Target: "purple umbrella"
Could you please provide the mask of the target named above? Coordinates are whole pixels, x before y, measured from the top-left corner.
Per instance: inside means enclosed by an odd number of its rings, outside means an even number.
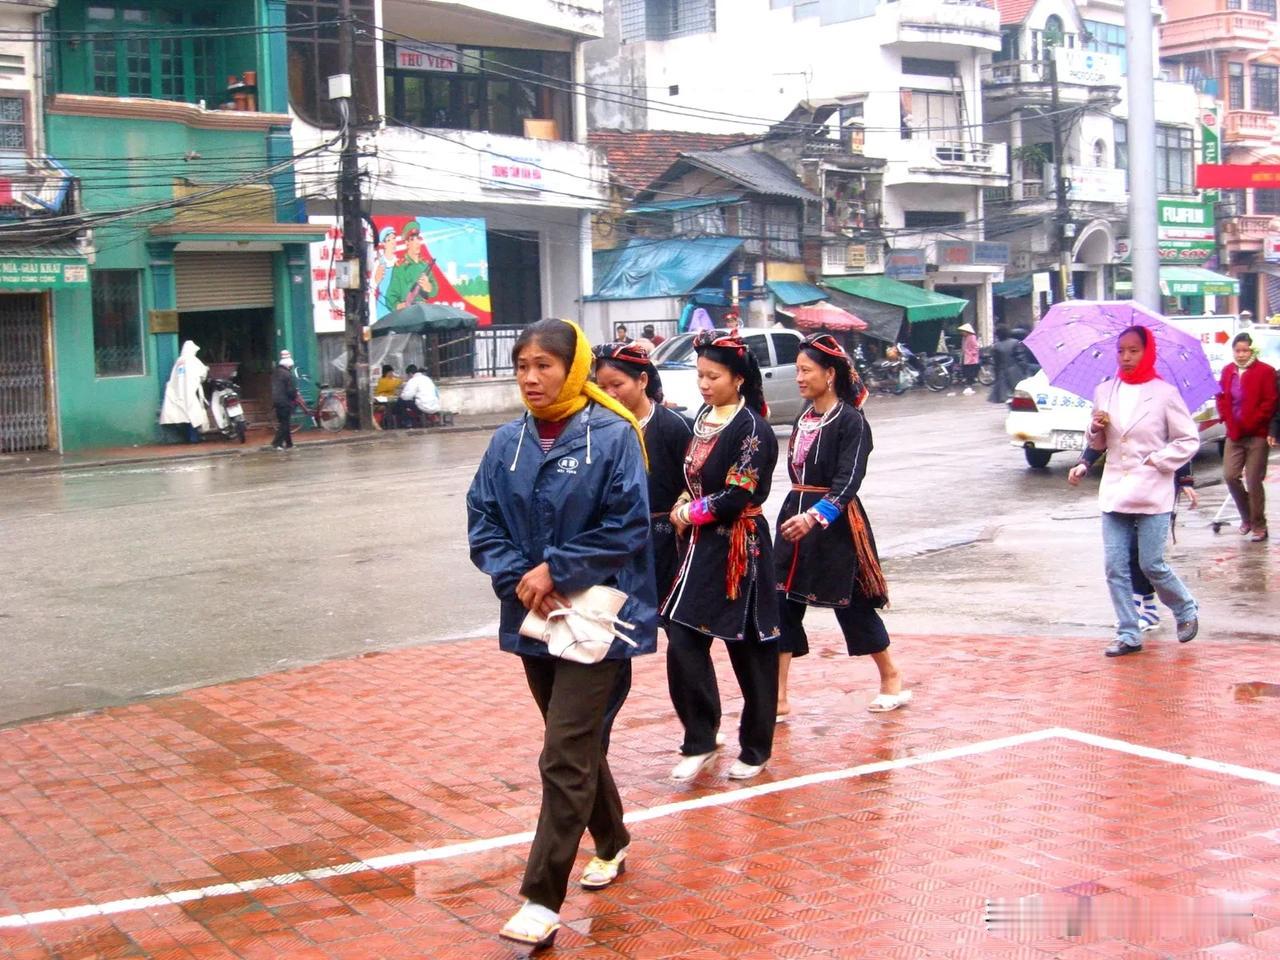
[[[1051,384],[1091,401],[1096,388],[1103,380],[1117,376],[1116,344],[1122,331],[1133,325],[1146,326],[1154,336],[1157,354],[1156,371],[1159,377],[1176,387],[1190,410],[1195,411],[1219,393],[1219,386],[1198,338],[1174,327],[1162,316],[1132,301],[1068,301],[1053,305],[1024,341],[1040,363]]]

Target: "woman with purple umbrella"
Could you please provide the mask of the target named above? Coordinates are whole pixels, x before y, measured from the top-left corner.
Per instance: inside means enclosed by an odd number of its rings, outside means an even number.
[[[1191,641],[1198,632],[1198,604],[1164,558],[1175,494],[1173,474],[1194,456],[1200,446],[1196,426],[1177,387],[1161,379],[1156,371],[1156,339],[1148,327],[1136,324],[1122,331],[1116,341],[1117,376],[1099,383],[1093,396],[1093,416],[1085,437],[1091,447],[1107,454],[1099,495],[1102,514],[1106,579],[1117,618],[1117,636],[1105,652],[1109,658],[1142,651],[1141,631],[1131,595],[1130,543],[1136,538],[1140,568],[1175,617],[1178,641]],[[1069,483],[1077,485],[1089,468],[1083,460],[1069,471]]]

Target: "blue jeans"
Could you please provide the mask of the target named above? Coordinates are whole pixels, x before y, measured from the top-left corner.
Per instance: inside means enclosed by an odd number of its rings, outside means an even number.
[[[1150,581],[1160,599],[1173,613],[1176,621],[1183,622],[1197,618],[1197,603],[1166,561],[1164,554],[1169,534],[1171,513],[1133,514],[1104,511],[1102,518],[1106,578],[1118,625],[1117,637],[1134,646],[1141,644],[1139,623],[1133,602],[1130,557],[1131,543],[1136,539],[1140,569]]]

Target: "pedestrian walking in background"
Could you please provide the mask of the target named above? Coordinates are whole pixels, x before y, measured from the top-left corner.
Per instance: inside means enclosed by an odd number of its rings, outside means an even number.
[[[1227,433],[1223,457],[1224,480],[1241,518],[1240,534],[1250,536],[1253,543],[1268,540],[1264,485],[1268,455],[1268,435],[1273,417],[1277,415],[1277,371],[1259,359],[1249,333],[1239,333],[1232,342],[1234,362],[1224,367],[1220,378],[1221,392],[1217,397],[1217,408]]]
[[[1198,632],[1198,604],[1164,558],[1175,494],[1174,472],[1194,456],[1199,446],[1198,431],[1177,388],[1156,376],[1156,340],[1145,326],[1131,326],[1117,337],[1117,377],[1101,382],[1094,393],[1092,418],[1085,439],[1092,448],[1107,452],[1100,488],[1106,578],[1117,622],[1116,636],[1105,655],[1115,657],[1142,651],[1141,631],[1132,599],[1130,541],[1137,538],[1139,565],[1163,603],[1173,611],[1179,642],[1192,641]],[[1083,461],[1072,468],[1067,479],[1076,486],[1089,468]]]
[[[499,429],[490,442],[467,496],[471,559],[490,578],[500,603],[499,648],[520,656],[529,688],[546,725],[539,763],[542,791],[538,822],[520,890],[526,902],[501,930],[502,938],[539,947],[552,944],[560,927],[559,915],[583,832],[589,830],[597,850],[579,878],[585,888],[607,887],[623,872],[630,836],[623,822],[622,804],[605,755],[607,711],[624,659],[656,651],[656,600],[653,578],[645,456],[640,428],[631,414],[589,379],[593,358],[584,333],[570,321],[551,319],[534,323],[519,334],[512,353],[526,413]],[[569,596],[606,582],[627,595],[618,617],[629,624],[634,647],[615,639],[603,660],[587,664],[552,656],[547,644],[520,635],[520,626],[530,612],[545,618],[569,602]]]
[[[961,375],[966,388],[962,391],[964,395],[974,395],[973,384],[976,382],[980,367],[980,345],[974,328],[968,323],[962,323],[956,330],[962,335],[961,348]]]
[[[869,523],[858,495],[873,445],[871,430],[861,408],[868,394],[847,355],[831,334],[816,334],[807,338],[796,360],[798,389],[808,404],[793,426],[786,460],[792,487],[778,516],[775,562],[781,621],[778,708],[779,718],[789,714],[788,678],[791,659],[807,655],[809,649],[803,623],[808,606],[833,607],[850,656],[871,656],[880,674],[880,692],[867,708],[873,712],[889,712],[910,701],[911,691],[902,689],[901,676],[889,652],[890,638],[877,610],[887,605],[887,589]]]
[[[271,375],[271,399],[277,422],[277,428],[271,447],[276,450],[292,449],[291,424],[292,411],[299,398],[293,373],[294,362],[288,350],[282,350],[278,362]]]
[[[699,387],[704,403],[693,425],[693,435],[683,465],[685,490],[670,515],[678,536],[688,537],[686,551],[662,611],[668,623],[667,667],[670,697],[684,729],[681,760],[670,773],[676,781],[692,780],[714,757],[721,718],[721,704],[710,650],[715,639],[724,641],[744,700],[739,729],[740,754],[727,776],[746,780],[760,774],[771,754],[776,717],[779,625],[771,542],[761,507],[767,499],[778,452],[775,433],[767,422],[761,372],[754,356],[737,334],[700,333],[695,340]]]
[[[630,411],[643,429],[649,462],[648,486],[651,532],[654,554],[655,579],[659,601],[664,599],[674,582],[679,562],[679,543],[669,514],[685,487],[683,472],[684,460],[692,434],[692,422],[682,414],[664,405],[660,376],[646,352],[635,345],[615,342],[596,348],[595,379],[601,388]]]
[[[988,397],[989,401],[995,403],[1005,403],[1011,396],[1018,383],[1025,378],[1026,374],[1019,357],[1021,343],[1014,338],[1006,328],[998,327],[995,331],[996,340],[992,348],[992,358],[994,381]]]
[[[664,342],[667,338],[662,335],[657,333],[654,324],[646,324],[642,329],[642,337],[657,346]]]
[[[164,394],[159,420],[161,424],[185,426],[188,442],[199,442],[201,433],[210,429],[208,413],[203,391],[203,385],[209,368],[196,356],[200,348],[192,340],[183,343],[180,353],[171,370]]]

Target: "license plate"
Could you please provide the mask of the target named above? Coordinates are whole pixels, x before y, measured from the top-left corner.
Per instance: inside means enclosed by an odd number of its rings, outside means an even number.
[[[243,411],[241,405],[237,404],[229,405],[226,409],[227,414],[232,417],[238,417],[243,415]]]
[[[1056,449],[1063,450],[1082,450],[1084,447],[1084,433],[1072,431],[1054,431],[1052,434],[1052,444]]]

